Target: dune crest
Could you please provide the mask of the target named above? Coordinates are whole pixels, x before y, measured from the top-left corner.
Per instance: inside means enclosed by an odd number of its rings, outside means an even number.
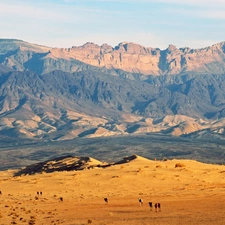
[[[41,173],[46,172],[44,173],[49,173],[57,171],[64,171],[81,170],[99,166],[103,165],[103,163],[97,160],[90,157],[76,157],[72,156],[68,155],[70,156],[64,156],[56,158],[42,162],[30,165],[29,165],[15,173],[15,176],[25,175],[29,175],[37,173]]]
[[[150,160],[143,157],[139,156],[135,154],[130,156],[125,157],[121,160],[115,163],[116,164],[122,164],[130,162],[144,161],[148,161]]]
[[[58,171],[73,171],[88,169],[92,169],[96,167],[100,168],[102,167],[103,168],[115,165],[128,163],[132,162],[133,163],[135,162],[144,163],[150,160],[140,156],[134,154],[134,155],[129,156],[125,157],[121,160],[114,163],[108,163],[106,162],[104,163],[96,159],[89,157],[83,157],[71,156],[71,155],[59,157],[27,166],[19,170],[15,173],[15,176],[28,175],[30,175],[40,173],[50,173]]]

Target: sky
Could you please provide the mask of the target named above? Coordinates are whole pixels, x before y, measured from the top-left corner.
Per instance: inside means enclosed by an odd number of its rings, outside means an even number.
[[[114,47],[121,42],[133,42],[148,47],[166,49],[171,43],[177,47],[203,48],[220,42],[225,41],[225,0],[0,0],[0,38],[7,38],[20,39],[32,43],[53,47],[57,47],[68,48],[74,46],[80,46],[87,42],[92,42],[101,45],[106,43]]]

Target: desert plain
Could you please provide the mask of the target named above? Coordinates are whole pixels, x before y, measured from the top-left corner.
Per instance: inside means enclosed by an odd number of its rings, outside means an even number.
[[[201,163],[194,160],[149,160],[140,156],[127,157],[119,163],[104,167],[92,166],[102,163],[95,159],[90,158],[90,167],[80,170],[43,172],[30,175],[23,175],[15,176],[16,170],[0,171],[0,225],[21,224],[52,225],[56,224],[69,225],[83,225],[87,224],[104,225],[146,225],[150,224],[157,225],[225,225],[225,166],[223,165]],[[155,203],[161,203],[161,210],[154,208]],[[139,204],[138,198],[143,199],[143,205]],[[153,202],[153,208],[150,208],[148,202]],[[108,198],[108,203],[103,199]]]

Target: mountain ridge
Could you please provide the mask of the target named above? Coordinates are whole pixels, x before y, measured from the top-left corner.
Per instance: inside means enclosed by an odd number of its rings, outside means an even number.
[[[170,45],[164,50],[160,50],[159,48],[145,47],[135,43],[129,42],[120,42],[117,46],[113,47],[107,44],[104,44],[100,46],[91,42],[88,42],[81,46],[73,46],[70,48],[53,48],[45,46],[33,44],[19,40],[14,40],[0,39],[0,47],[1,51],[0,63],[12,69],[22,71],[28,69],[40,74],[44,74],[58,69],[65,72],[76,72],[84,69],[80,63],[83,63],[87,65],[109,69],[120,69],[127,72],[158,76],[161,75],[171,75],[187,73],[206,74],[210,74],[214,73],[219,74],[225,74],[225,68],[224,64],[225,56],[225,42],[221,42],[208,47],[197,49],[193,49],[186,47],[177,49],[174,45]],[[43,66],[38,69],[29,67],[30,64],[35,64],[37,63]]]
[[[69,48],[54,48],[33,44],[19,40],[0,39],[0,135],[12,137],[32,138],[48,140],[66,140],[78,137],[83,138],[120,135],[144,134],[154,132],[177,136],[200,137],[215,134],[216,138],[224,139],[225,129],[225,41],[202,49],[181,48],[177,49],[173,44],[163,51],[158,48],[147,48],[137,44],[123,41],[113,48],[107,44],[99,45],[89,42],[81,46]]]

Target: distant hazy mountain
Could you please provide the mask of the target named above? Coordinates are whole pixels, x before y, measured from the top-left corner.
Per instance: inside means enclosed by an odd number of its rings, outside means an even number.
[[[55,140],[70,139],[76,137],[93,137],[139,133],[155,132],[179,136],[182,135],[194,137],[213,136],[223,139],[225,131],[225,81],[224,42],[204,49],[195,50],[187,48],[177,50],[173,45],[163,51],[159,49],[145,48],[139,45],[131,43],[122,43],[114,48],[105,44],[101,46],[90,43],[80,47],[73,47],[69,49],[60,49],[41,46],[17,40],[0,39],[0,136],[34,138]]]

